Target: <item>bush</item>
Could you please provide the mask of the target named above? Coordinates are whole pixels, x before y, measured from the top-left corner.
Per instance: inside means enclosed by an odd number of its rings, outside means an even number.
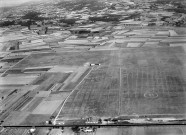
[[[11,25],[15,25],[15,21],[5,21],[0,23],[0,27],[10,26]]]
[[[113,21],[117,21],[115,22],[119,21],[119,17],[110,15],[105,15],[107,16],[99,17],[89,17],[89,20],[93,22],[98,21],[108,22]]]
[[[39,17],[39,16],[41,13],[33,11],[27,13],[21,18],[23,19],[27,19],[37,21],[45,20],[44,19],[43,17]]]
[[[75,24],[76,20],[77,19],[62,19],[61,18],[60,23],[65,23],[71,25]]]

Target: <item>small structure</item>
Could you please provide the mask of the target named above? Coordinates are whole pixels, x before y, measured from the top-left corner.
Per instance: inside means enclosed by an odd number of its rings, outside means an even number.
[[[19,48],[20,42],[18,41],[14,42],[13,42],[10,47],[9,50],[19,50]]]
[[[91,63],[90,66],[100,66],[102,64],[97,63],[93,64],[95,63]]]
[[[72,28],[74,29],[70,29],[70,32],[73,34],[87,34],[91,32],[90,29],[91,28]]]
[[[33,128],[29,129],[28,133],[32,135],[36,134],[35,133],[36,129],[34,126]]]
[[[70,29],[70,32],[73,34],[94,34],[99,33],[104,29],[102,27],[94,28],[82,28],[78,27],[80,28],[74,28]]]
[[[95,132],[95,128],[89,127],[87,127],[81,130],[86,133],[90,133]]]

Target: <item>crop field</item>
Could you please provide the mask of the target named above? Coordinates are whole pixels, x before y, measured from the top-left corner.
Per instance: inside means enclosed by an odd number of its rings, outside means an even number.
[[[25,112],[17,111],[18,112],[14,111],[13,112],[12,111],[10,115],[5,122],[6,125],[18,125],[24,121],[26,117],[28,117],[30,114],[30,112],[27,112],[23,111]]]
[[[109,59],[109,57],[110,51],[97,51],[91,52],[85,51],[78,51],[74,52],[70,52],[52,53],[34,54],[33,54],[24,60],[14,67],[15,68],[26,68],[30,67],[47,66],[64,65],[76,66],[81,66],[85,64],[86,62],[95,63],[108,63]]]
[[[51,115],[57,108],[61,103],[63,100],[57,100],[53,101],[44,101],[39,104],[33,111],[32,114],[50,114]],[[50,110],[49,108],[50,105]]]
[[[46,73],[42,75],[32,82],[32,85],[39,85],[39,87],[37,88],[40,92],[40,90],[43,91],[48,91],[52,89],[50,88],[53,88],[56,84],[57,83],[61,83],[62,85],[64,81],[69,77],[70,73]]]
[[[63,83],[70,74],[71,73],[46,73],[42,75],[36,79],[32,82],[32,85],[39,85],[50,79],[50,77],[54,77],[55,75],[56,80],[55,81],[59,83]]]
[[[73,92],[65,103],[62,109],[58,118],[76,118],[89,116],[102,117],[109,117],[131,115],[156,115],[161,116],[170,115],[172,116],[185,115],[186,110],[185,93],[185,81],[186,77],[185,70],[185,57],[182,48],[178,47],[170,48],[158,48],[124,49],[110,52],[110,60],[108,65],[103,65],[93,68],[90,73],[84,79],[80,84]]]
[[[20,125],[43,125],[46,120],[50,120],[49,119],[51,115],[45,114],[31,114],[27,117],[26,118]]]

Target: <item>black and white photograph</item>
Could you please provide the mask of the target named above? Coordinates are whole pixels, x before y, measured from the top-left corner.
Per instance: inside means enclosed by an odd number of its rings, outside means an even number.
[[[0,135],[186,135],[186,0],[0,0]]]

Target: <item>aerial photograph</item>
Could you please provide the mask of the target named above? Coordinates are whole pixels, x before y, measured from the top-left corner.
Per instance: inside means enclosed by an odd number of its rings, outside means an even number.
[[[186,135],[186,0],[0,0],[0,135]]]

